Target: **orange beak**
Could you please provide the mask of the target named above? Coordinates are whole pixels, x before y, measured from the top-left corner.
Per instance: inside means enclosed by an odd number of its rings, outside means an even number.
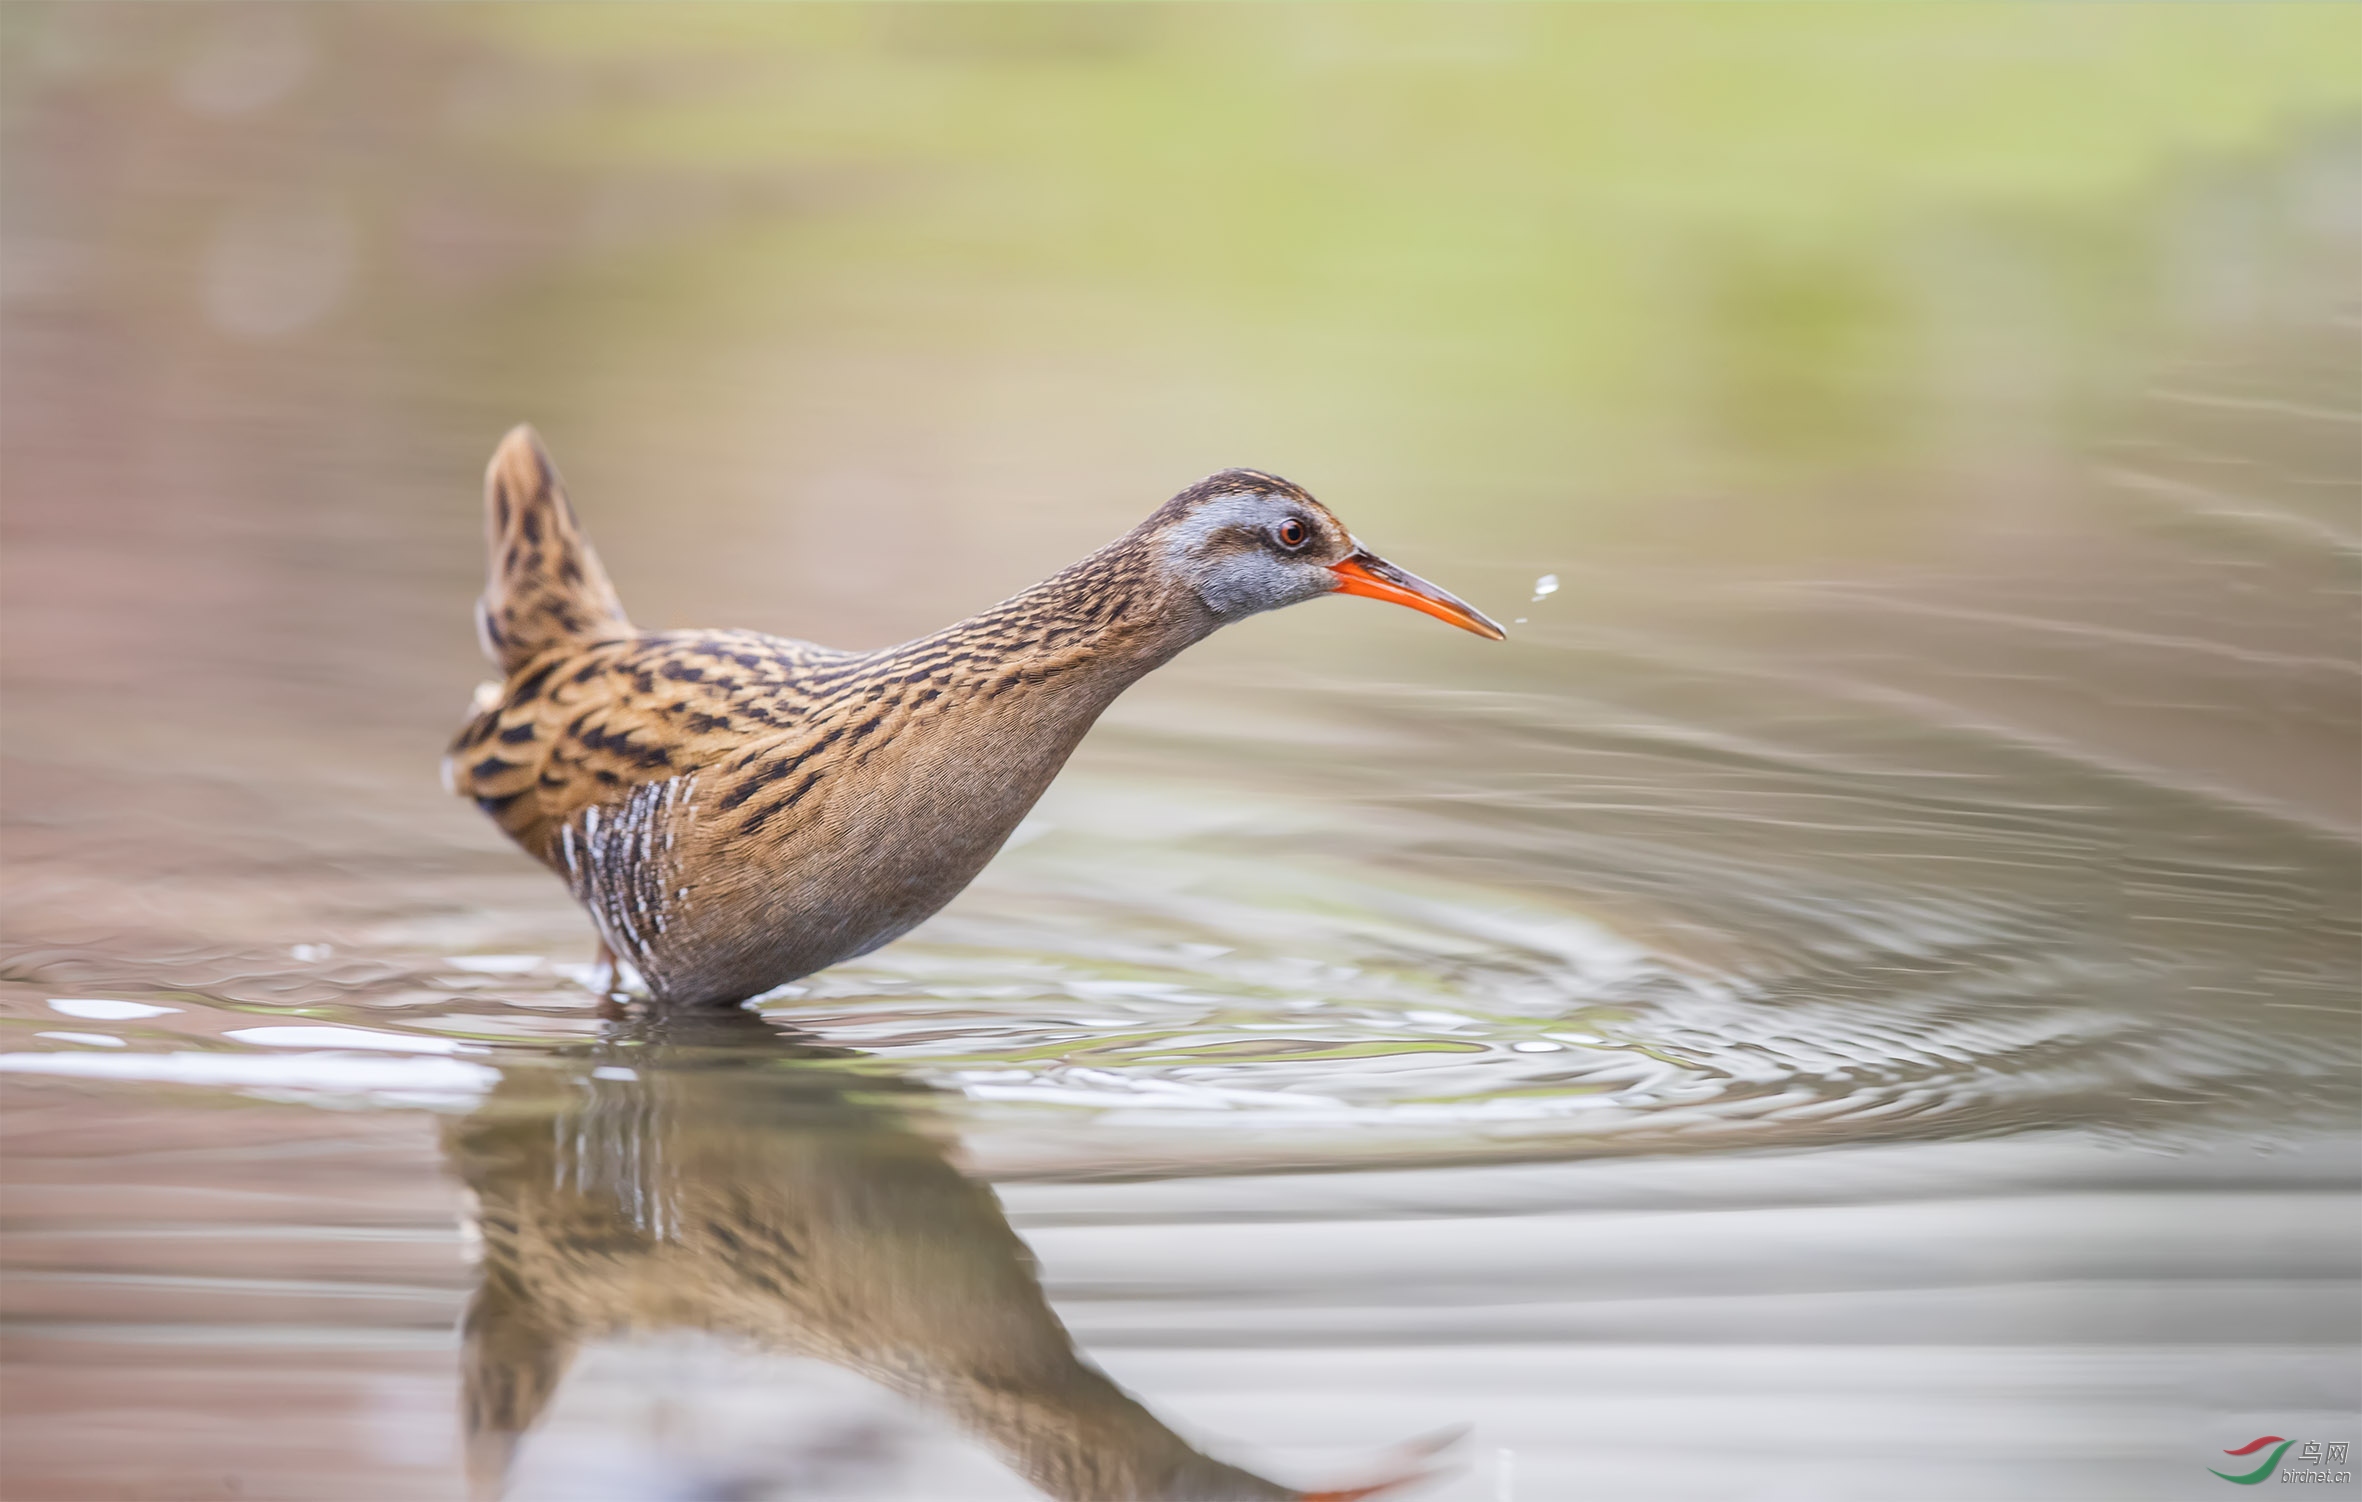
[[[1336,592],[1390,601],[1425,613],[1491,640],[1505,639],[1505,631],[1490,618],[1450,593],[1396,567],[1358,546],[1353,554],[1329,568],[1337,578]]]

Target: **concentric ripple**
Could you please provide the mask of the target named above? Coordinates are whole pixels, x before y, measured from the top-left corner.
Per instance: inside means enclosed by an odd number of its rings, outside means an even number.
[[[2146,955],[2043,942],[2036,914],[1899,883],[1843,890],[1795,881],[1786,900],[1801,915],[1755,947],[1729,931],[1682,950],[1679,914],[1583,912],[1525,893],[1420,875],[1349,854],[1351,835],[1317,804],[1129,780],[1085,779],[1059,792],[972,894],[907,942],[773,993],[758,1004],[773,1024],[844,1053],[841,1067],[934,1085],[993,1153],[1047,1168],[1064,1122],[1090,1120],[1096,1165],[1322,1161],[1409,1150],[1515,1156],[1975,1135],[2069,1122],[2148,1134],[2223,1116],[2307,1118],[2334,1107],[2355,1053],[2303,1008],[2206,1015],[2173,1004],[2163,982],[2197,962],[2193,947]],[[306,948],[305,961],[184,954],[113,976],[147,1002],[48,998],[49,1028],[0,1059],[2,1069],[335,1103],[464,1106],[508,1063],[597,1034],[581,966],[530,953],[358,956]],[[23,965],[88,977],[73,957],[51,955]]]
[[[1894,887],[1842,895],[1795,889],[1795,901],[1828,903],[1831,927],[1819,946],[1749,952],[1721,934],[1711,962],[1671,948],[1663,934],[1474,885],[1411,878],[1378,865],[1240,851],[1241,842],[1309,843],[1304,811],[1237,805],[1222,819],[1176,797],[1162,810],[1136,788],[1066,797],[1039,838],[1004,863],[984,890],[913,943],[787,989],[765,1004],[774,1019],[949,1085],[994,1108],[1098,1112],[1102,1125],[1160,1132],[1352,1129],[1465,1141],[1579,1138],[1596,1150],[1981,1133],[2067,1121],[2145,1131],[2230,1109],[2279,1114],[2308,1080],[2326,1104],[2350,1072],[2354,1052],[2334,1037],[2292,1049],[2287,1012],[2264,1011],[2261,1026],[2165,1006],[2167,964],[2032,942],[2021,914]],[[1197,809],[1148,861],[1136,858],[1141,829],[1172,828],[1178,807]],[[2145,981],[2133,1007],[2109,1003]]]

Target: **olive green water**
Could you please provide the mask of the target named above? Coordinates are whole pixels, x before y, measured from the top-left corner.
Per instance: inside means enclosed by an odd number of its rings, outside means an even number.
[[[2206,1497],[2251,1438],[2362,1441],[2362,774],[2362,18],[2336,8],[989,7],[11,8],[0,14],[4,685],[4,1493],[13,1498],[914,1498],[1268,1495],[1386,1475],[1394,1445],[1467,1425],[1426,1495],[1458,1499]],[[1248,463],[1304,482],[1381,552],[1518,624],[1499,646],[1363,601],[1322,601],[1227,631],[1130,693],[977,886],[910,938],[716,1023],[601,1022],[580,983],[592,937],[560,888],[434,779],[473,684],[481,463],[515,420],[542,427],[635,618],[878,645],[934,628],[1067,563],[1203,472]]]

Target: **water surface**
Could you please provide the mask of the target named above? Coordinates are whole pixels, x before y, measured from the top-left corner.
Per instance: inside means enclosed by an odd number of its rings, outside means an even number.
[[[1268,1494],[1390,1475],[1406,1442],[1468,1425],[1429,1495],[1472,1498],[2209,1496],[2206,1461],[2260,1433],[2356,1440],[2359,1053],[2362,173],[2345,14],[1778,12],[1748,47],[1666,10],[705,10],[686,28],[634,11],[12,10],[6,143],[5,1047],[9,1492],[38,1497],[912,1497]],[[908,939],[709,1025],[603,1021],[581,986],[591,935],[559,887],[434,781],[472,685],[480,464],[516,419],[542,426],[636,619],[886,644],[993,601],[1098,544],[1200,473],[1247,462],[1305,482],[1376,548],[1518,623],[1500,648],[1361,602],[1321,602],[1227,631],[1127,695],[976,888]],[[1648,99],[1684,88],[1705,104],[1677,130]]]

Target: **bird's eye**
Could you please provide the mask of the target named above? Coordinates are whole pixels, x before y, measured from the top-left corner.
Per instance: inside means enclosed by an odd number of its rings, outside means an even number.
[[[1290,517],[1281,523],[1276,531],[1276,538],[1283,547],[1292,550],[1303,547],[1309,539],[1309,530],[1300,518]]]

